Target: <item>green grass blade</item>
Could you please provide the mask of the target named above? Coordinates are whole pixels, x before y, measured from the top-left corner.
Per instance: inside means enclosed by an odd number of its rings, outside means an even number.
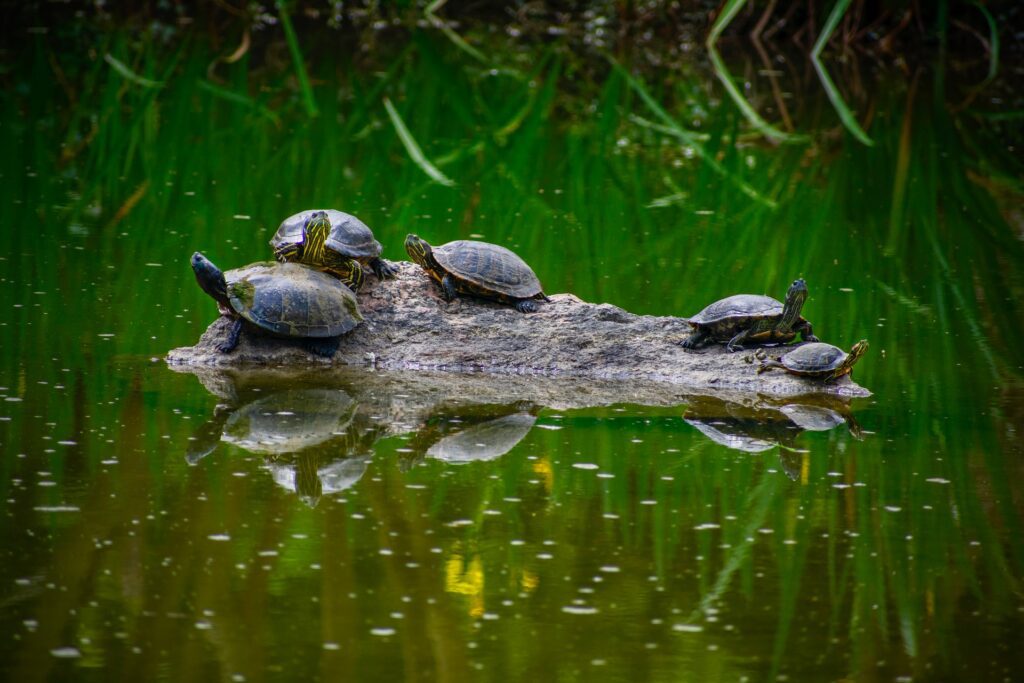
[[[849,7],[851,0],[838,0],[828,18],[811,52],[811,59],[820,80],[832,104],[844,126],[854,137],[867,146],[873,146],[874,142],[861,127],[825,68],[820,59],[820,54]]]
[[[746,4],[747,0],[729,0],[716,20],[707,38],[706,45],[716,76],[722,84],[726,91],[748,121],[760,132],[767,137],[782,142],[791,142],[804,139],[804,136],[787,133],[773,126],[763,119],[754,109],[732,81],[731,75],[717,51],[715,44],[722,33]]]
[[[164,83],[143,77],[136,73],[126,65],[107,52],[104,56],[104,60],[120,75],[131,82],[144,88],[156,89],[164,87]]]
[[[745,98],[732,80],[731,75],[720,56],[716,48],[712,45],[708,45],[708,53],[716,76],[722,84],[726,91],[744,116],[754,128],[767,137],[782,142],[795,142],[805,140],[806,136],[788,133],[773,126],[762,118]]]
[[[196,83],[199,89],[204,90],[217,97],[224,100],[253,110],[273,122],[276,126],[280,126],[280,119],[277,114],[265,106],[254,100],[246,95],[224,88],[204,79],[197,79]]]
[[[297,36],[286,9],[285,2],[278,0],[277,5],[278,13],[293,62],[302,95],[304,106],[308,115],[312,117],[318,116],[318,110],[303,59]]]
[[[454,186],[455,182],[446,176],[427,158],[399,115],[389,98],[385,97],[383,101],[390,119],[400,139],[411,159],[424,173],[437,182],[446,186]]]
[[[989,11],[982,3],[976,1],[972,3],[984,16],[988,26],[990,38],[989,43],[990,55],[988,75],[983,83],[983,85],[993,80],[998,73],[1000,48],[999,33],[995,20]]]

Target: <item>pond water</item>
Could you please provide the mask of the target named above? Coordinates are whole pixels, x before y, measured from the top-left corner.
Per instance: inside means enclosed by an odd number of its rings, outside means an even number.
[[[1018,673],[1024,618],[1024,361],[1024,237],[1019,93],[951,86],[946,68],[873,69],[866,85],[837,74],[873,145],[846,131],[813,72],[790,60],[774,71],[736,54],[728,63],[752,81],[745,91],[764,116],[791,123],[802,138],[775,145],[753,130],[701,58],[668,71],[588,64],[558,43],[497,52],[483,65],[438,32],[424,31],[353,64],[327,49],[309,63],[316,116],[310,116],[287,62],[223,64],[198,42],[173,48],[109,36],[88,55],[54,51],[53,36],[27,40],[0,98],[0,217],[7,246],[0,258],[0,558],[0,677],[11,680],[339,680],[760,680],[1012,680]],[[267,240],[285,215],[315,206],[343,208],[370,224],[394,260],[408,231],[437,242],[474,237],[511,246],[529,261],[550,293],[567,291],[642,313],[688,315],[727,293],[781,294],[795,277],[806,277],[811,293],[804,312],[822,338],[845,347],[865,337],[872,347],[854,374],[875,396],[849,403],[742,396],[683,396],[678,404],[638,405],[628,387],[422,373],[197,373],[169,369],[160,359],[169,349],[193,343],[217,311],[193,281],[187,257],[199,249],[227,268],[268,257]],[[399,139],[386,99],[449,185],[430,179]]]

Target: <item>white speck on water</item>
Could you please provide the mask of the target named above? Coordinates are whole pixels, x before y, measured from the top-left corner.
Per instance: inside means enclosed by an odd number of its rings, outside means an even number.
[[[540,428],[554,431],[556,430],[560,430],[564,427],[557,425],[537,424],[539,425],[535,425]]]
[[[51,655],[58,658],[77,658],[81,656],[81,652],[76,648],[68,646],[70,647],[62,647],[49,650]]]
[[[536,555],[537,559],[546,560],[552,559],[553,555],[549,553],[539,553]]]
[[[115,334],[113,333],[100,333],[96,336],[98,336],[102,338],[111,338],[115,336]]]
[[[377,627],[370,630],[371,635],[379,636],[384,637],[395,635],[397,629],[385,627]]]
[[[651,500],[647,499],[649,500],[641,500],[640,503],[642,505],[656,505],[658,501],[654,500]]]
[[[200,620],[195,623],[195,627],[200,630],[210,630],[214,627],[211,622],[207,620]]]
[[[618,566],[610,565],[606,565],[599,568],[600,571],[606,573],[617,573],[621,571]]]
[[[514,539],[510,541],[510,545],[515,546],[520,546],[525,545],[525,541],[521,539]]]
[[[607,479],[615,478],[615,475],[611,473],[605,472],[599,472],[597,475],[598,478]]]
[[[72,446],[77,445],[77,442],[72,440],[63,440],[56,442],[60,445]]]
[[[583,470],[594,470],[599,469],[599,465],[591,463],[573,463],[572,467]]]
[[[715,523],[704,523],[694,527],[694,530],[700,531],[705,530],[716,529],[720,528],[720,525]]]
[[[569,605],[562,607],[562,612],[569,614],[580,615],[592,615],[598,613],[598,608],[591,606]]]
[[[603,518],[612,520],[619,519],[619,515],[618,515],[614,513],[603,513],[602,516]]]
[[[838,291],[846,293],[850,293],[854,291],[853,288],[845,287],[840,287]]]
[[[164,265],[161,263],[153,262],[149,262],[144,264],[145,266],[150,267],[161,267]]]
[[[672,629],[677,632],[686,633],[698,633],[704,630],[702,626],[694,624],[677,623],[673,625]]]
[[[940,484],[951,484],[950,480],[939,477],[932,477],[934,478],[929,478],[925,480],[926,482]]]
[[[228,534],[213,534],[208,536],[208,540],[219,541],[230,541],[231,539]]]
[[[891,506],[885,506],[884,510],[891,512],[899,512],[903,509],[902,508],[898,506],[893,506],[889,505]]]
[[[236,220],[251,220],[251,216],[242,214],[236,214],[231,217]]]
[[[55,506],[37,506],[33,508],[34,511],[43,512],[79,512],[80,508],[76,506],[66,505],[57,505]]]
[[[274,550],[265,550],[259,552],[257,556],[264,557],[274,557],[278,555],[278,552]]]
[[[324,650],[335,651],[340,650],[340,645],[335,642],[324,642],[322,646]]]
[[[465,519],[459,519],[448,523],[448,527],[457,527],[470,526],[474,524],[473,520]]]

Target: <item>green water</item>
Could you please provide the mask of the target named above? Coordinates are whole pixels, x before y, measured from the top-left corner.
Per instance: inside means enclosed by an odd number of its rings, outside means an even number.
[[[633,83],[606,61],[586,62],[557,43],[496,52],[482,65],[439,33],[424,31],[351,64],[326,47],[308,62],[317,117],[309,117],[286,54],[217,67],[199,38],[169,47],[104,36],[89,54],[61,50],[51,36],[28,37],[0,97],[0,215],[6,247],[0,256],[0,489],[0,676],[9,680],[657,680],[1012,680],[1018,673],[1024,614],[1024,426],[1022,173],[1019,95],[998,87],[971,94],[972,79],[937,66],[906,75],[886,67],[846,93],[874,144],[866,147],[843,128],[812,70],[785,69],[778,101],[762,73],[748,90],[761,113],[781,121],[776,101],[806,140],[776,147],[755,134],[700,58],[674,70],[639,70]],[[687,397],[682,405],[636,406],[628,392],[588,408],[578,386],[564,404],[531,401],[531,385],[471,378],[347,373],[295,378],[179,374],[159,360],[168,349],[192,343],[217,312],[193,281],[186,259],[200,249],[225,268],[268,257],[267,241],[282,218],[308,206],[344,208],[373,227],[389,258],[400,259],[407,231],[438,242],[474,236],[513,247],[531,263],[549,293],[568,292],[643,313],[690,315],[715,298],[742,291],[779,295],[799,275],[812,290],[804,312],[824,339],[844,346],[868,337],[872,349],[855,370],[872,399],[807,407],[834,429],[802,430],[793,405],[760,398]],[[425,154],[454,185],[436,183],[411,160],[382,101],[387,96]],[[130,78],[102,58],[106,53],[158,86]],[[712,430],[733,434],[732,449],[708,437]],[[760,73],[740,55],[736,73]]]

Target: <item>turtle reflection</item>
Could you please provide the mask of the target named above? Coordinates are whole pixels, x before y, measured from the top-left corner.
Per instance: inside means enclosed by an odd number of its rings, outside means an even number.
[[[410,443],[410,456],[405,464],[410,465],[425,458],[435,459],[452,465],[496,460],[511,450],[529,433],[536,421],[536,408],[516,403],[510,406],[467,406],[442,408],[429,418]]]
[[[215,450],[221,442],[265,457],[265,467],[279,485],[298,494],[309,506],[315,506],[322,496],[345,490],[355,484],[366,470],[376,436],[376,430],[363,428],[356,419],[358,404],[344,390],[323,388],[281,389],[268,394],[255,389],[238,398],[237,405],[218,404],[211,419],[198,428],[190,441],[185,458],[194,465]]]
[[[780,463],[787,476],[795,481],[800,476],[804,461],[799,455],[806,452],[796,446],[796,438],[805,431],[827,431],[843,425],[847,426],[852,436],[862,439],[862,430],[855,420],[846,403],[841,400],[822,397],[803,397],[782,402],[759,400],[751,404],[737,403],[705,397],[690,405],[684,415],[684,421],[693,426],[713,442],[731,449],[749,453],[761,453],[778,447]]]

